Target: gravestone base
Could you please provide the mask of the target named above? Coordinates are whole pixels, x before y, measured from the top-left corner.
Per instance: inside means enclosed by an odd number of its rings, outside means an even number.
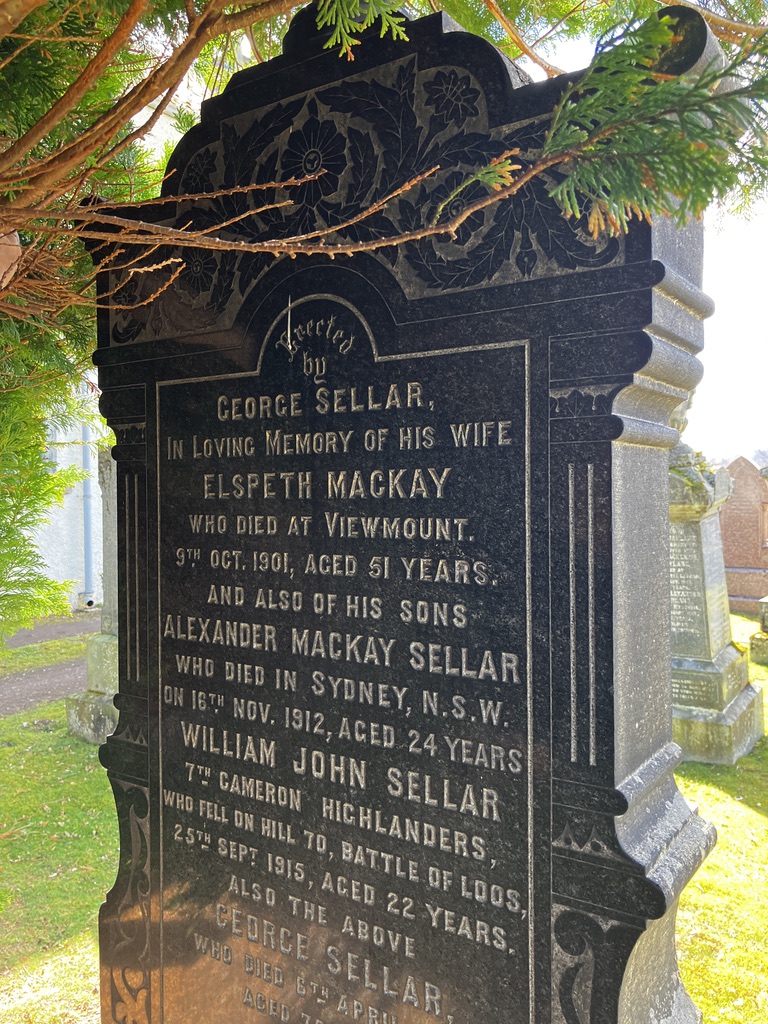
[[[759,630],[750,637],[749,646],[749,658],[755,663],[764,665],[768,664],[768,597],[763,597],[759,602],[760,626]]]
[[[673,739],[684,750],[684,760],[714,764],[733,765],[752,750],[755,744],[763,735],[763,701],[762,690],[748,683],[723,711],[675,705],[673,711]]]
[[[118,714],[112,699],[118,690],[118,638],[112,634],[100,633],[90,639],[86,646],[86,661],[89,689],[83,693],[65,700],[69,732],[87,742],[101,745],[117,726]]]
[[[674,706],[701,708],[722,712],[749,682],[747,656],[729,641],[712,660],[689,657],[673,656],[671,663],[672,693]]]
[[[101,744],[113,733],[117,725],[118,713],[114,706],[113,696],[87,691],[79,695],[65,699],[68,729],[70,733],[92,744]]]
[[[750,637],[750,660],[757,664],[768,665],[768,633],[762,632],[757,632]]]

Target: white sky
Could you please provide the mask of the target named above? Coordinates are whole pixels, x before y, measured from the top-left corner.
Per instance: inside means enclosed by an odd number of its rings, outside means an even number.
[[[716,313],[705,324],[705,345],[701,358],[704,368],[704,376],[696,391],[683,440],[710,461],[731,461],[740,455],[751,457],[755,449],[768,449],[768,260],[764,254],[764,245],[768,250],[768,206],[767,202],[754,210],[750,217],[720,214],[713,210],[705,216],[704,291],[715,301]],[[586,67],[592,55],[592,46],[581,39],[558,46],[551,59],[566,71]],[[529,67],[534,77],[542,77]]]
[[[694,399],[684,440],[711,461],[723,459],[730,461],[740,455],[750,457],[757,448],[768,449],[768,361],[766,349],[768,342],[768,263],[764,254],[768,233],[768,207],[764,203],[750,218],[716,215],[712,210],[705,219],[704,290],[715,300],[716,312],[705,324],[705,347],[701,357],[705,372]]]

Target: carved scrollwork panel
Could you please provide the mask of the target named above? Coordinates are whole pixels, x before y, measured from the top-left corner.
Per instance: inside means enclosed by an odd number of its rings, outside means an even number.
[[[118,881],[102,911],[101,927],[102,947],[110,949],[110,961],[102,965],[106,972],[102,985],[103,1008],[115,1024],[149,1024],[150,958],[149,954],[150,892],[149,802],[147,789],[114,778],[112,782],[120,822],[122,859]]]
[[[553,961],[553,1020],[559,1024],[614,1024],[618,1017],[619,988],[610,981],[622,974],[631,952],[642,932],[641,928],[556,905],[553,909],[553,936],[555,953]]]

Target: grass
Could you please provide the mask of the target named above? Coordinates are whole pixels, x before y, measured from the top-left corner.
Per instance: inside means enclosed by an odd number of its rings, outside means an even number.
[[[111,793],[95,748],[67,735],[62,701],[0,719],[0,947],[0,1020],[5,1024],[98,1024],[99,1014],[96,918],[98,906],[114,881],[118,851],[117,825]],[[768,1018],[768,964],[765,953],[765,893],[768,889],[768,741],[764,740],[734,768],[687,763],[676,773],[681,790],[718,829],[718,845],[682,895],[678,920],[678,946],[683,981],[708,1024],[763,1024]],[[743,643],[757,628],[754,618],[733,616],[734,638]],[[750,666],[751,679],[768,683],[768,667]]]
[[[85,657],[86,642],[92,634],[81,634],[73,636],[32,644],[21,647],[0,649],[0,678],[32,669],[37,669]]]
[[[63,942],[55,953],[40,954],[17,969],[6,981],[0,975],[0,1010],[4,1024],[100,1024],[98,946],[95,929],[90,929]]]
[[[0,1018],[4,1024],[95,1024],[98,1019],[98,976],[96,912],[116,874],[118,844],[117,825],[111,791],[97,756],[97,748],[68,735],[63,701],[0,719],[0,934]]]
[[[765,894],[768,889],[768,739],[761,740],[751,754],[732,767],[686,763],[675,774],[682,792],[718,830],[718,843],[681,897],[677,934],[681,974],[688,991],[703,1013],[705,1024],[764,1024],[768,1017],[768,959],[765,941]],[[757,617],[732,615],[733,640],[744,644],[759,627]],[[750,663],[750,681],[763,685],[767,734],[768,730],[768,667]]]

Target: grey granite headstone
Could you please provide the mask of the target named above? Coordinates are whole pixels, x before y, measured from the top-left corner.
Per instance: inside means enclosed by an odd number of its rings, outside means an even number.
[[[731,765],[750,750],[762,735],[762,692],[749,683],[747,657],[732,642],[719,512],[731,492],[731,480],[726,470],[710,471],[691,448],[681,442],[670,452],[670,576],[671,588],[673,735],[688,760]]]
[[[102,496],[103,538],[103,601],[101,617],[101,631],[86,642],[86,665],[87,691],[65,700],[69,732],[91,743],[103,743],[119,721],[114,699],[119,687],[118,664],[117,536],[117,471],[109,451],[100,451],[98,458],[98,478]]]
[[[454,240],[430,238],[349,258],[278,259],[244,250],[124,251],[103,265],[99,287],[104,298],[97,356],[104,411],[117,436],[120,633],[119,724],[100,752],[114,789],[121,830],[120,871],[100,917],[103,1024],[347,1024],[477,1024],[692,1024],[701,1018],[679,982],[673,938],[677,899],[713,842],[713,832],[677,792],[672,774],[681,754],[670,733],[667,450],[677,439],[668,416],[700,377],[701,320],[711,306],[700,290],[701,233],[634,222],[626,239],[592,238],[583,222],[563,219],[542,179],[508,203],[475,212]],[[425,224],[449,196],[457,208],[479,193],[454,194],[463,175],[510,150],[534,153],[564,80],[533,85],[495,49],[439,14],[408,24],[408,41],[381,40],[375,26],[349,63],[322,49],[312,5],[294,18],[280,58],[236,75],[180,144],[169,165],[164,203],[135,212],[162,225],[223,230],[233,241],[268,240],[330,228],[358,243]],[[441,168],[364,220],[364,211],[437,165]],[[131,276],[134,259],[166,268]]]

